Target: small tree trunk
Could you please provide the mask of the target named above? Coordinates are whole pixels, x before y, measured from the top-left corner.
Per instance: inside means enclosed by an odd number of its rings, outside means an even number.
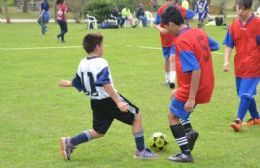
[[[55,23],[57,23],[57,5],[55,0],[54,3],[54,13],[53,14]]]
[[[8,7],[7,0],[4,0],[4,7],[5,11],[6,23],[9,24],[11,23],[9,14]]]
[[[28,0],[24,0],[23,10],[22,11],[23,13],[27,13],[28,11]]]

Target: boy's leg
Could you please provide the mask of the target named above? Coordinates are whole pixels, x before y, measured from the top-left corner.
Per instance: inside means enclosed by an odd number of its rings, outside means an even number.
[[[184,129],[185,133],[187,133],[192,130],[192,126],[190,120],[190,118],[185,119],[187,120],[180,119],[180,121]]]
[[[145,149],[144,136],[142,125],[142,120],[140,114],[138,114],[134,117],[136,118],[134,119],[132,128],[134,139],[135,137],[136,149],[139,151],[141,151]]]
[[[152,150],[150,150],[145,147],[145,143],[143,130],[142,125],[142,119],[140,114],[139,113],[139,108],[133,104],[131,102],[121,95],[120,96],[122,101],[128,104],[128,112],[122,112],[117,108],[116,114],[115,118],[120,121],[132,126],[133,135],[135,140],[136,146],[137,151],[135,153],[134,158],[147,159],[153,159],[157,157],[158,156],[150,151]]]
[[[57,21],[60,28],[60,32],[57,36],[58,40],[60,40],[62,33],[62,22],[61,21]]]
[[[178,162],[192,162],[193,160],[187,138],[185,134],[185,131],[181,123],[179,118],[182,118],[182,120],[187,120],[188,116],[189,118],[189,113],[187,112],[183,109],[184,105],[185,104],[179,101],[174,98],[171,103],[170,107],[170,111],[168,115],[168,118],[170,126],[171,131],[175,139],[181,150],[181,154],[178,154],[174,156],[170,156],[168,159],[171,161]]]
[[[111,116],[113,112],[113,106],[111,109],[111,102],[113,102],[112,98],[110,101],[110,99],[105,101],[101,100],[91,100],[91,105],[93,116],[93,129],[88,130],[84,131],[79,134],[72,137],[62,137],[60,143],[61,141],[61,152],[65,160],[70,160],[70,156],[73,150],[74,149],[75,149],[77,145],[87,142],[93,139],[99,138],[104,136],[109,128],[113,121],[113,117]]]
[[[164,65],[165,75],[165,83],[169,85],[171,89],[175,87],[175,82],[176,74],[174,60],[174,47],[164,47],[162,48],[165,61]]]
[[[253,98],[249,106],[249,111],[251,116],[251,120],[250,118],[247,122],[243,123],[243,125],[251,126],[255,125],[259,125],[260,123],[260,117],[258,112],[257,109],[256,103],[254,98]]]
[[[143,133],[142,122],[141,115],[139,114],[137,114],[134,119],[132,128],[133,132],[134,140],[135,138],[136,148],[137,150],[134,155],[134,158],[143,159],[153,159],[157,158],[157,154],[155,154],[149,149],[145,147],[144,132]]]
[[[248,79],[242,78],[236,78],[236,79],[238,94],[240,98],[240,102],[237,114],[237,117],[236,121],[232,122],[231,126],[234,130],[235,131],[240,131],[240,130],[242,126],[241,122],[242,122],[246,114],[247,110],[249,110],[250,105],[253,100],[253,97],[256,93],[256,88],[259,81],[259,78],[252,78]],[[254,103],[253,103],[251,108],[253,109]]]
[[[90,129],[92,130],[88,130],[84,131],[81,133],[72,137],[62,137],[60,141],[61,147],[61,153],[63,156],[65,160],[70,160],[71,158],[70,156],[73,151],[76,147],[78,145],[82,143],[84,143],[90,141],[90,140],[98,138],[103,137],[103,134],[100,134],[95,131],[96,130]]]
[[[175,139],[181,150],[181,154],[178,154],[168,157],[168,160],[176,162],[192,162],[193,160],[192,158],[190,149],[187,138],[185,134],[185,132],[178,118],[171,112],[170,111],[168,117],[170,125],[170,129]]]
[[[259,125],[260,123],[260,117],[258,112],[256,103],[254,98],[253,97],[249,106],[249,110],[251,117],[251,119],[247,121],[246,125],[250,126],[255,125]],[[256,95],[256,89],[258,84],[259,83],[257,83],[255,87],[254,95]],[[260,79],[258,77],[258,82],[259,82]]]
[[[195,143],[198,137],[199,137],[199,133],[195,130],[192,127],[190,120],[190,118],[188,118],[185,120],[180,119],[180,121],[184,129],[186,137],[188,141],[190,148],[191,152],[193,150]]]

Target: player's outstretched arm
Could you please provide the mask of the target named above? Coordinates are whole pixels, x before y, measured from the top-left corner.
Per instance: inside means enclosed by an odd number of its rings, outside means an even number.
[[[230,64],[229,61],[231,56],[232,48],[227,46],[225,51],[224,64],[224,72],[228,72],[230,68]]]
[[[59,84],[60,87],[71,87],[72,85],[72,81],[66,80],[61,80]]]
[[[126,103],[122,102],[118,95],[115,91],[110,83],[108,83],[104,85],[103,86],[105,90],[113,100],[116,104],[119,109],[123,112],[127,112],[128,110],[128,105]]]

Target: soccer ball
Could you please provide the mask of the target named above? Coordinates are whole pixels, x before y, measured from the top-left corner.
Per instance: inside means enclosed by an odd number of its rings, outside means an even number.
[[[168,142],[166,137],[165,134],[164,134],[160,132],[155,132],[149,140],[149,142],[148,146],[154,151],[158,152],[166,149],[168,145]]]

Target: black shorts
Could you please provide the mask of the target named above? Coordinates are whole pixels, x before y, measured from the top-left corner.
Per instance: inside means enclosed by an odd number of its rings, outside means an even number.
[[[128,112],[121,112],[114,101],[110,98],[111,97],[100,100],[91,100],[91,106],[93,114],[93,129],[97,132],[101,134],[105,134],[109,128],[112,123],[114,119],[116,119],[120,121],[129,125],[132,125],[135,118],[135,115],[139,113],[139,108],[131,103],[131,102],[127,100],[127,99],[120,95],[122,99],[122,101],[128,104]]]

